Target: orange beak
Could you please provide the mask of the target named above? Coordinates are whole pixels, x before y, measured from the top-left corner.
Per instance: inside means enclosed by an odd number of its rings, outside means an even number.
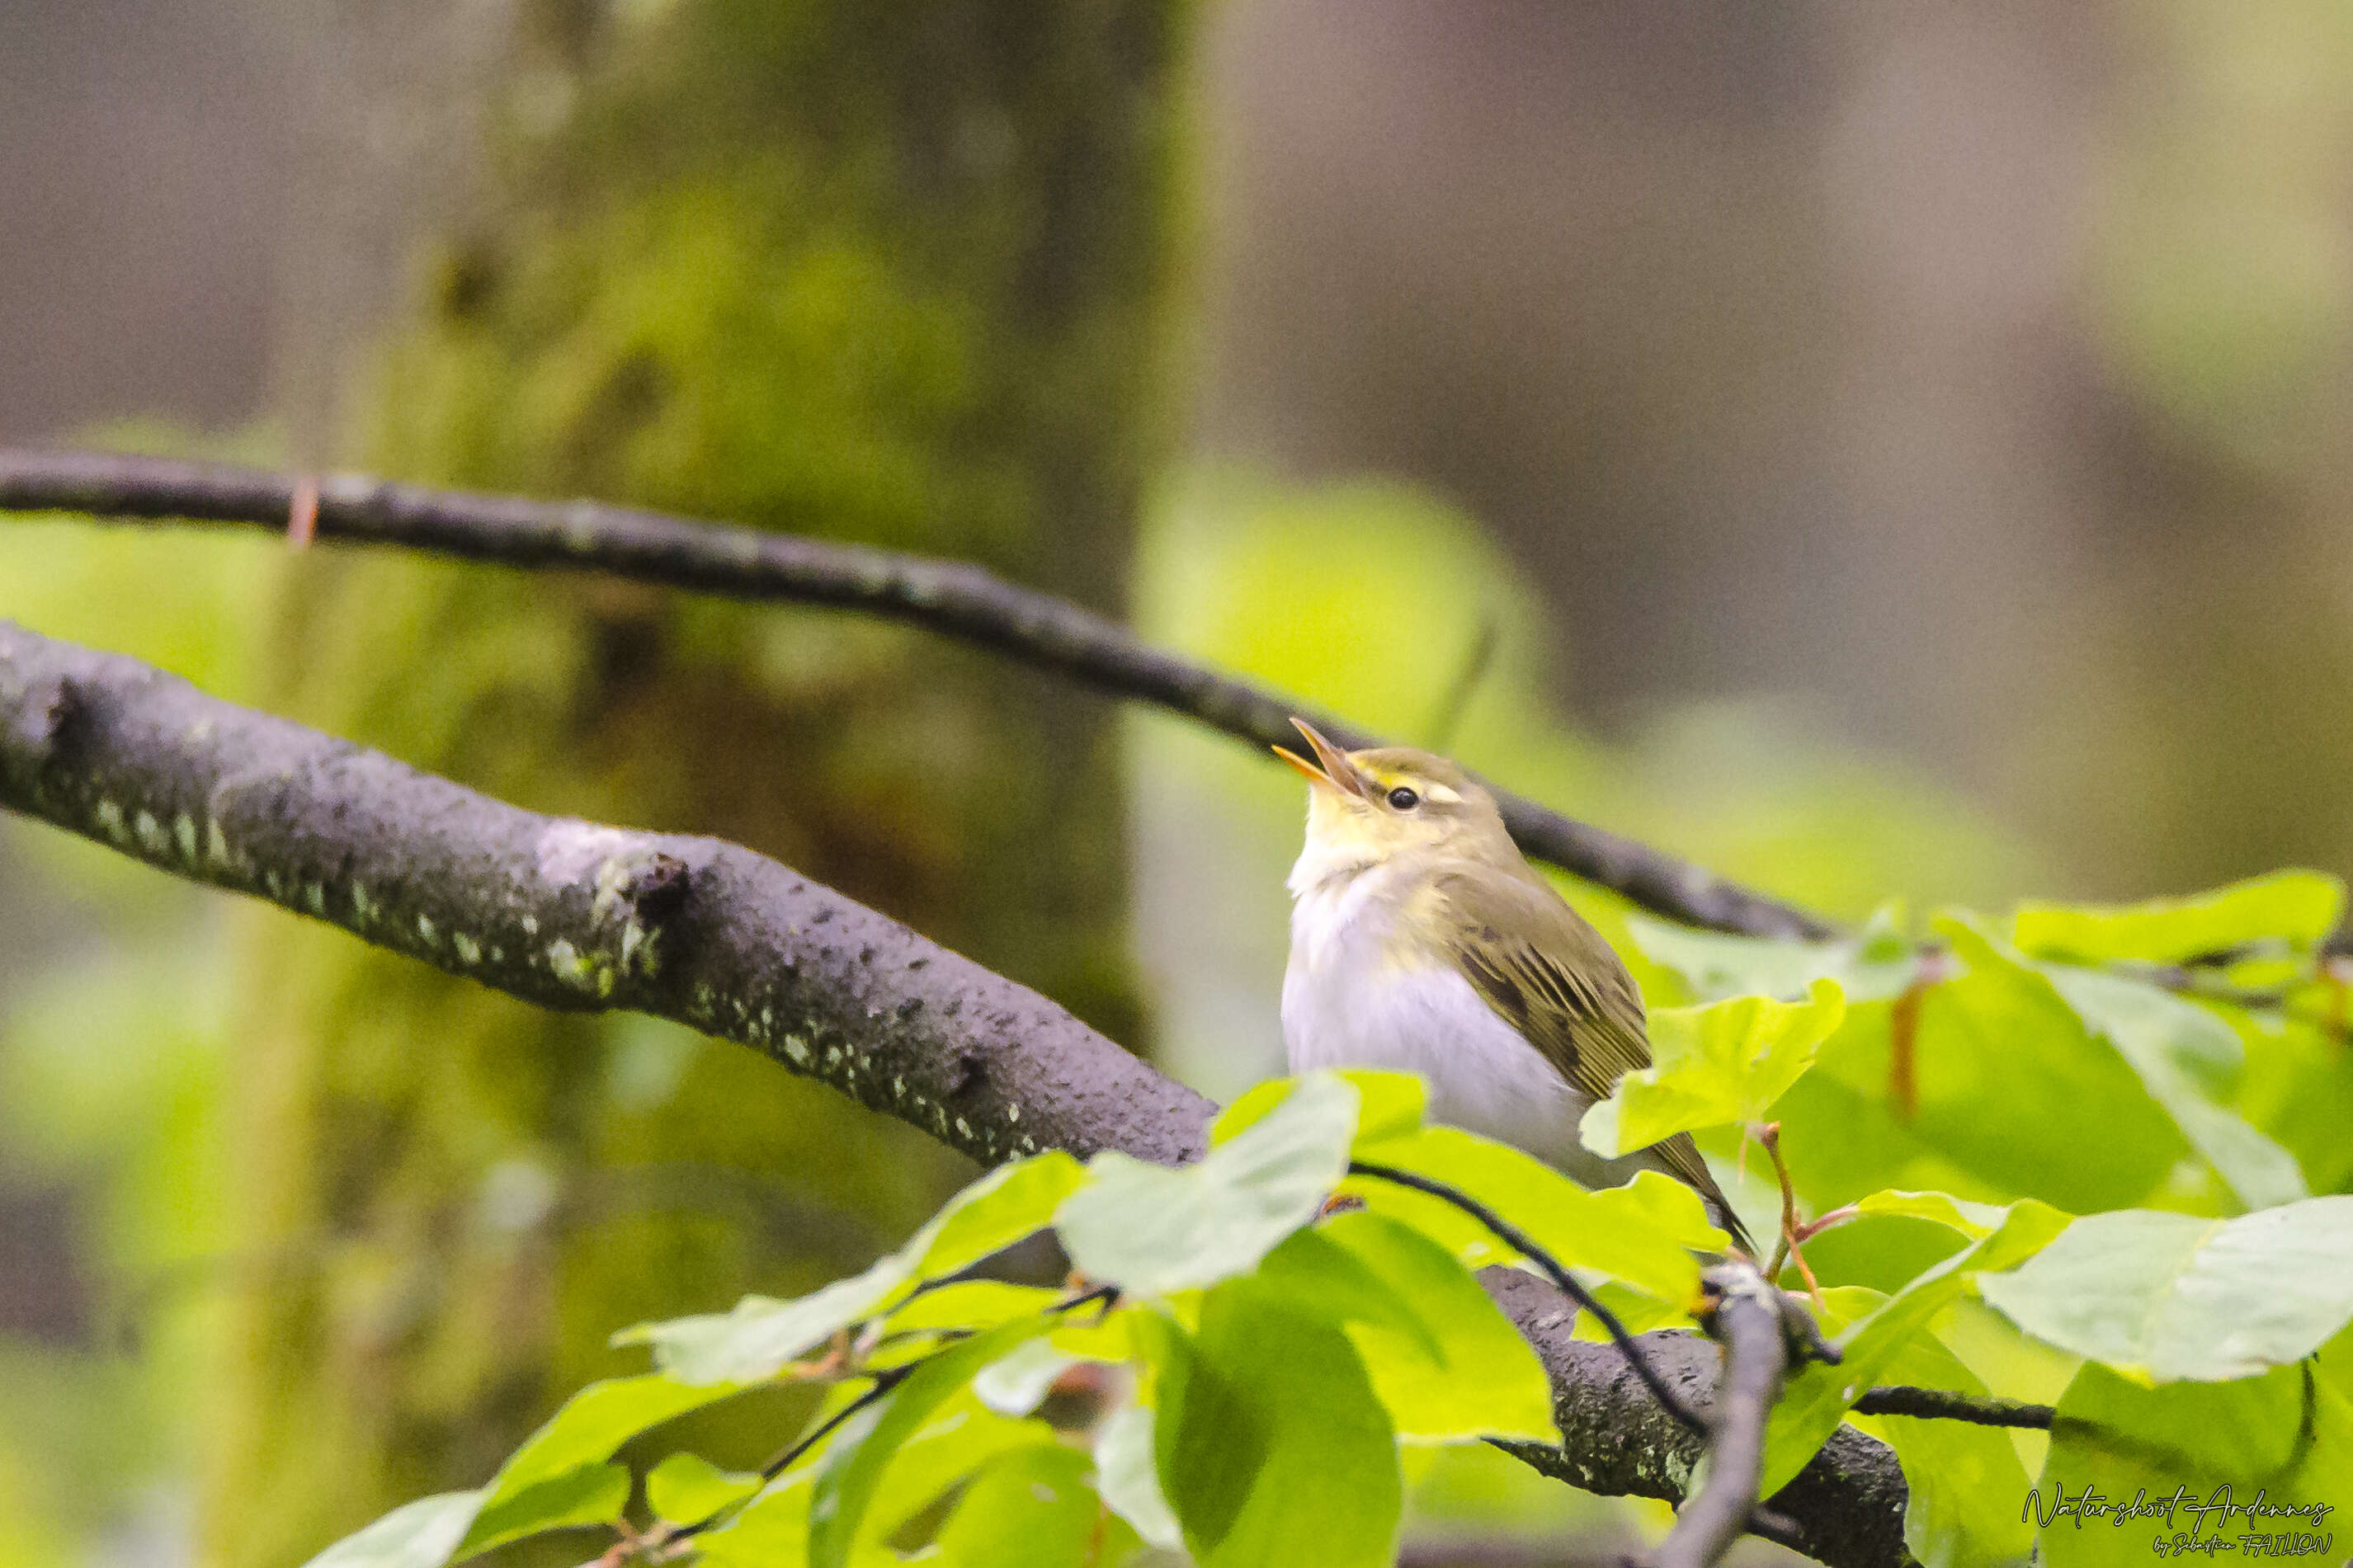
[[[1325,738],[1304,720],[1294,715],[1291,721],[1305,739],[1318,761],[1312,762],[1281,746],[1271,748],[1277,755],[1314,783],[1360,797],[1364,795],[1363,779],[1345,753]]]

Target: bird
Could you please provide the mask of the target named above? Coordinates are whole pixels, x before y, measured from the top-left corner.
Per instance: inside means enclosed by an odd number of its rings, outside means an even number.
[[[1430,1119],[1521,1148],[1588,1188],[1620,1184],[1645,1168],[1660,1170],[1695,1189],[1744,1253],[1757,1250],[1686,1131],[1612,1162],[1586,1150],[1577,1134],[1584,1110],[1651,1059],[1642,994],[1620,955],[1519,853],[1492,795],[1454,762],[1407,746],[1343,752],[1303,719],[1293,718],[1313,758],[1277,745],[1274,752],[1311,781],[1304,845],[1290,873],[1291,942],[1280,1010],[1291,1072],[1356,1066],[1416,1073],[1428,1084]]]

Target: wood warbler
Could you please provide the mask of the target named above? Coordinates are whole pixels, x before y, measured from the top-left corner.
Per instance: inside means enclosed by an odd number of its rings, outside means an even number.
[[[1687,1132],[1615,1161],[1601,1160],[1579,1142],[1580,1117],[1628,1071],[1651,1065],[1642,998],[1621,959],[1518,852],[1490,795],[1452,762],[1408,747],[1343,752],[1303,721],[1293,718],[1316,760],[1274,749],[1311,781],[1305,845],[1287,881],[1294,901],[1282,1015],[1291,1071],[1352,1066],[1416,1072],[1428,1083],[1430,1118],[1522,1148],[1587,1186],[1615,1185],[1645,1168],[1660,1169],[1694,1187],[1744,1250],[1756,1251]]]

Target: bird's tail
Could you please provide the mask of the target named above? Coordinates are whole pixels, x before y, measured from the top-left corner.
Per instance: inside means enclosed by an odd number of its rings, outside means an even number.
[[[1680,1133],[1652,1147],[1650,1152],[1661,1159],[1670,1173],[1694,1189],[1707,1205],[1713,1220],[1729,1234],[1735,1246],[1760,1265],[1767,1261],[1766,1255],[1759,1252],[1688,1133]]]

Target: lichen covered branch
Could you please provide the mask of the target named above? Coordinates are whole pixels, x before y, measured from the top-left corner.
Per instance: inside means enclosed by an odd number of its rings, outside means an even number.
[[[745,600],[821,604],[899,619],[980,646],[1115,696],[1151,703],[1257,745],[1294,742],[1289,717],[1303,706],[1273,692],[1146,646],[1118,624],[1060,598],[1019,587],[971,564],[689,520],[583,500],[554,502],[429,489],[353,476],[288,476],[234,467],[99,453],[0,450],[0,512],[77,511],[107,518],[235,523],[286,531],[298,517],[316,538],[391,545],[519,567],[585,569]],[[1507,824],[1525,852],[1666,917],[1708,929],[1756,935],[1829,936],[1833,929],[1816,916],[1725,880],[1700,867],[1504,791],[1498,795]],[[1310,714],[1337,742],[1355,749],[1378,739],[1342,721]]]
[[[1198,1153],[1211,1107],[1040,997],[834,891],[739,847],[709,838],[638,832],[524,812],[341,740],[210,698],[185,682],[124,658],[83,650],[0,621],[0,802],[180,876],[260,898],[545,1007],[651,1013],[759,1049],[988,1163],[1052,1146],[1086,1153],[1107,1146],[1169,1163]]]
[[[1572,1303],[1546,1282],[1513,1268],[1483,1269],[1482,1282],[1536,1352],[1552,1381],[1560,1446],[1511,1442],[1499,1445],[1543,1473],[1597,1494],[1636,1496],[1680,1503],[1687,1495],[1703,1451],[1703,1439],[1682,1426],[1657,1403],[1614,1345],[1575,1338]],[[1834,1568],[1917,1568],[1903,1537],[1908,1490],[1894,1449],[1851,1426],[1842,1426],[1794,1479],[1770,1498],[1751,1529]],[[1707,1416],[1714,1414],[1723,1361],[1714,1342],[1689,1331],[1658,1331],[1637,1336],[1645,1362],[1675,1388],[1683,1402]],[[1787,1531],[1766,1523],[1768,1517],[1788,1521]]]

